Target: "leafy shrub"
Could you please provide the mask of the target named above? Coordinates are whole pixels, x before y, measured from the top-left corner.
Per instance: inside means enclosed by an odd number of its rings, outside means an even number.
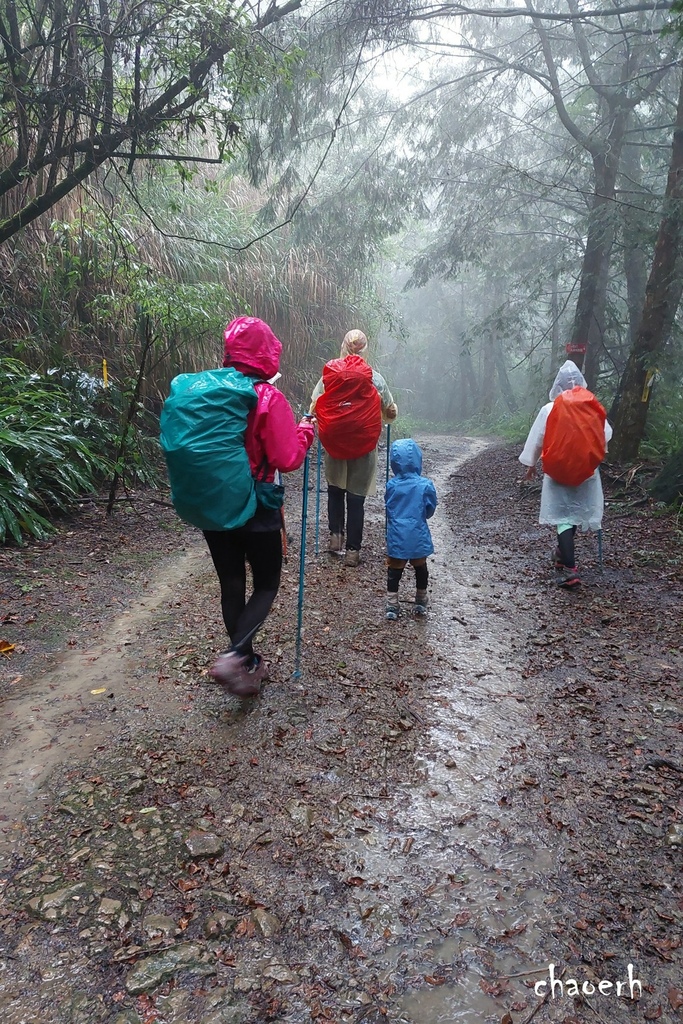
[[[88,396],[87,388],[68,388],[58,381],[56,373],[44,375],[33,372],[18,359],[0,358],[0,544],[11,538],[20,544],[25,535],[42,538],[52,530],[47,516],[56,511],[66,511],[85,493],[92,491],[96,477],[108,471],[109,463],[104,453],[105,441],[100,427],[94,427],[94,417],[83,415],[89,404],[92,408],[94,391]]]
[[[673,383],[663,380],[651,405],[648,417],[646,436],[640,447],[640,456],[647,458],[659,458],[668,456],[683,446],[683,391],[679,380]]]

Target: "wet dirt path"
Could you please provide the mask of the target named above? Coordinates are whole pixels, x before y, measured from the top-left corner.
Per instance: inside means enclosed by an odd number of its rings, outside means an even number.
[[[70,654],[6,705],[0,808],[5,816],[0,881],[0,1011],[4,1024],[37,1018],[46,1024],[259,1024],[263,1021],[433,1024],[565,1019],[567,1005],[539,1006],[532,986],[556,956],[555,938],[563,913],[557,885],[565,843],[524,801],[542,785],[529,754],[545,754],[535,718],[539,697],[531,693],[522,671],[535,616],[500,569],[504,551],[494,543],[465,542],[446,500],[464,464],[487,446],[478,438],[423,437],[426,473],[435,479],[441,503],[432,524],[436,553],[431,563],[431,610],[426,623],[410,618],[410,569],[401,588],[404,614],[395,624],[384,621],[383,502],[367,502],[367,540],[360,569],[351,573],[323,551],[315,558],[310,527],[302,679],[293,681],[297,511],[288,512],[294,547],[279,600],[262,636],[273,678],[257,702],[240,705],[206,682],[206,667],[222,644],[215,579],[201,541],[150,582],[149,597],[131,604],[98,644]]]
[[[0,749],[0,821],[20,822],[22,818],[36,816],[50,796],[44,785],[56,767],[87,758],[95,749],[105,749],[114,735],[139,728],[138,719],[154,704],[155,711],[169,713],[169,692],[143,678],[142,666],[150,656],[156,657],[159,639],[173,618],[174,596],[178,583],[204,572],[205,552],[199,543],[151,578],[146,596],[132,603],[106,630],[106,636],[99,642],[58,657],[52,669],[26,685],[18,686],[4,700],[0,713],[3,725]],[[0,829],[0,872],[12,850],[11,831]]]
[[[548,875],[553,872],[558,851],[539,841],[539,827],[522,817],[508,788],[538,783],[514,769],[516,758],[533,740],[521,670],[520,650],[533,626],[532,617],[516,607],[513,629],[506,615],[513,597],[497,571],[501,551],[489,547],[465,548],[444,508],[431,524],[436,553],[431,566],[433,612],[425,626],[425,638],[438,666],[431,680],[433,704],[427,749],[418,755],[420,781],[397,793],[398,817],[408,855],[395,857],[396,839],[385,841],[385,856],[375,850],[371,859],[376,877],[419,877],[428,898],[420,913],[421,933],[417,941],[391,950],[393,970],[418,967],[431,982],[404,996],[401,1003],[405,1021],[474,1024],[500,1013],[502,993],[519,1011],[534,1003],[523,984],[548,962],[545,937],[554,920],[546,904]],[[442,437],[420,438],[425,458],[425,473],[432,475],[441,497],[457,486],[457,471],[466,461],[486,448],[486,442]]]
[[[474,561],[471,552],[462,549],[446,516],[442,516],[433,524],[436,555],[434,567],[436,616],[428,622],[428,642],[440,652],[439,723],[431,729],[432,749],[424,764],[425,784],[412,789],[408,824],[422,834],[411,852],[428,864],[467,880],[459,897],[442,903],[434,917],[433,940],[423,939],[431,964],[467,963],[468,969],[451,985],[428,987],[405,999],[405,1009],[414,1020],[475,1022],[497,1008],[479,985],[484,965],[477,962],[480,945],[496,935],[514,937],[514,950],[502,949],[485,967],[503,976],[538,966],[538,943],[543,917],[544,876],[552,866],[552,852],[537,847],[529,830],[520,830],[517,818],[501,810],[497,773],[514,749],[528,742],[529,733],[511,633],[501,627],[497,614],[508,595],[482,571],[481,555]],[[462,456],[442,465],[441,459],[449,450],[448,438],[423,440],[426,461],[438,466],[435,475],[438,493],[446,494],[463,460]],[[442,940],[438,934],[439,925],[447,927],[456,917],[462,922],[456,933]],[[475,443],[465,459],[485,447]],[[487,563],[496,563],[496,551],[484,557]],[[528,628],[529,622],[519,622],[520,635]]]

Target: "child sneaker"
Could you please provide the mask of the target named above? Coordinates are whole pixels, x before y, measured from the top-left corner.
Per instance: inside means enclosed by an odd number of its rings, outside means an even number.
[[[422,617],[426,616],[428,608],[428,599],[427,592],[418,590],[416,593],[415,602],[413,608],[413,613],[415,617]]]
[[[400,612],[398,596],[390,593],[387,597],[387,601],[385,611],[385,619],[391,621],[395,621],[398,619]]]

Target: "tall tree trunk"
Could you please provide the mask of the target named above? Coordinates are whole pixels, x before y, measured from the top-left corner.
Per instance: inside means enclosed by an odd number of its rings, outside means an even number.
[[[149,316],[145,313],[141,325],[143,336],[143,341],[136,380],[126,413],[123,422],[112,479],[111,481],[105,515],[110,516],[113,512],[119,484],[125,473],[125,460],[128,434],[135,421],[139,406],[139,402],[146,371],[147,361],[155,340],[151,328]]]
[[[627,295],[626,297],[629,321],[628,326],[628,352],[635,345],[645,303],[646,290],[648,278],[646,265],[643,252],[637,247],[626,244],[624,251],[624,271]],[[625,350],[622,346],[616,360],[619,372],[623,373],[625,358]]]
[[[604,343],[604,318],[609,265],[614,237],[614,204],[616,180],[627,114],[615,114],[614,126],[610,134],[610,144],[600,153],[594,153],[595,190],[589,220],[579,293],[570,343],[568,347],[572,358],[582,370],[584,365],[589,388],[594,388],[599,366],[600,352]],[[580,354],[583,347],[585,355]]]
[[[469,414],[469,390],[466,378],[466,372],[464,354],[464,349],[461,348],[459,355],[458,390],[458,403],[457,414],[452,406],[449,420],[459,422],[466,420]]]
[[[480,412],[486,419],[492,415],[495,395],[495,351],[498,345],[498,325],[497,321],[499,282],[494,279],[488,279],[486,283],[487,293],[490,297],[494,315],[490,318],[488,327],[484,332],[482,342],[482,363],[480,381]]]
[[[614,238],[615,211],[614,206],[616,181],[627,125],[635,107],[651,96],[669,70],[668,64],[647,76],[647,81],[641,81],[638,93],[632,94],[632,84],[639,79],[641,67],[647,56],[647,46],[637,46],[628,41],[621,47],[616,42],[611,56],[615,59],[606,78],[599,75],[586,26],[581,22],[578,0],[566,0],[573,17],[572,27],[578,56],[592,93],[597,115],[593,130],[585,131],[573,118],[566,104],[552,41],[546,26],[536,15],[532,0],[524,0],[539,39],[547,71],[547,87],[550,91],[560,120],[571,136],[591,156],[594,174],[594,189],[590,208],[578,299],[571,337],[567,346],[568,353],[581,369],[586,362],[586,376],[590,387],[594,386],[604,342],[604,322],[609,264]]]
[[[468,388],[466,379],[464,355],[462,347],[458,357],[459,366],[458,377],[458,392],[459,398],[457,416],[458,422],[462,422],[467,419],[469,406],[468,397]]]
[[[497,374],[502,394],[509,411],[511,414],[517,413],[518,407],[513,390],[511,386],[507,372],[503,350],[499,338],[497,338],[494,350],[494,355]]]
[[[636,458],[644,433],[652,390],[652,374],[656,365],[656,360],[666,341],[681,298],[683,283],[676,273],[676,265],[681,246],[683,219],[683,209],[680,201],[683,197],[683,77],[680,87],[669,171],[665,196],[664,213],[655,246],[653,262],[647,285],[642,319],[621,380],[618,394],[612,410],[614,436],[610,452],[612,458],[618,461],[628,461]]]
[[[624,273],[626,285],[626,299],[629,318],[629,331],[628,344],[629,350],[635,344],[644,306],[648,278],[645,254],[641,241],[644,227],[644,218],[632,208],[637,204],[632,201],[624,203],[622,210],[622,222]],[[637,146],[627,145],[624,149],[622,164],[628,190],[632,197],[635,193],[642,194],[642,172],[640,152]],[[620,374],[624,369],[623,362],[619,366]]]
[[[477,386],[471,356],[466,337],[467,323],[465,301],[465,287],[463,281],[460,281],[460,307],[459,312],[460,316],[459,331],[460,332],[458,361],[459,365],[459,404],[458,417],[459,423],[467,420],[474,410],[477,396]]]
[[[609,242],[605,245],[605,249],[598,273],[598,279],[594,302],[593,314],[589,333],[587,350],[585,356],[584,372],[589,388],[594,390],[596,386],[602,357],[606,351],[605,334],[605,318],[612,249],[616,232],[614,224],[614,211],[611,209],[612,225]]]
[[[446,423],[451,424],[459,423],[464,417],[465,388],[461,370],[461,364],[459,360],[457,366],[450,373],[445,381],[447,387],[445,405],[445,414],[444,418]]]
[[[551,335],[551,359],[550,359],[552,375],[553,380],[561,359],[560,342],[559,311],[558,279],[559,277],[559,272],[556,267],[553,271],[551,283],[551,316],[552,320]]]
[[[494,353],[497,340],[495,326],[491,325],[484,332],[482,343],[482,362],[480,380],[480,400],[479,413],[486,418],[490,418],[493,409],[495,381],[495,364]]]
[[[461,409],[461,419],[467,419],[473,412],[476,406],[478,399],[478,388],[470,351],[463,343],[460,353],[460,373],[463,391],[462,390],[463,398]]]

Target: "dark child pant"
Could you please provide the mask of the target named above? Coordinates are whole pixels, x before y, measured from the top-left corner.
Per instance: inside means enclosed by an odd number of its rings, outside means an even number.
[[[388,568],[387,577],[387,591],[390,593],[398,593],[400,583],[405,567],[409,563],[414,567],[416,580],[416,589],[422,591],[427,589],[428,583],[428,570],[426,557],[413,559],[399,559],[387,557],[387,564]]]

